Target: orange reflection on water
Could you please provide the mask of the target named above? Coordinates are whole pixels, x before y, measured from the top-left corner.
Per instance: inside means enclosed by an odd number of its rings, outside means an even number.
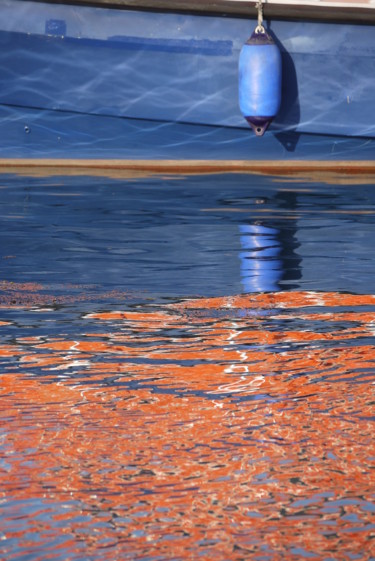
[[[370,560],[375,554],[374,493],[374,375],[375,347],[373,343],[374,296],[296,292],[193,300],[158,307],[150,305],[130,310],[89,313],[84,319],[79,338],[27,336],[0,347],[0,355],[9,367],[1,376],[1,397],[3,428],[0,498],[3,514],[0,547],[6,560],[17,559],[20,553],[34,555],[36,559],[201,559],[206,560],[357,559]]]

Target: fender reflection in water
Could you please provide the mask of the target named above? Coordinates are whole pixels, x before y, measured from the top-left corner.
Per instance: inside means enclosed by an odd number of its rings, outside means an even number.
[[[255,224],[256,225],[243,225],[239,226],[241,234],[241,245],[244,250],[240,253],[241,265],[241,277],[244,288],[244,292],[266,292],[278,290],[280,281],[283,275],[282,264],[280,257],[281,247],[277,237],[279,233],[277,229]]]

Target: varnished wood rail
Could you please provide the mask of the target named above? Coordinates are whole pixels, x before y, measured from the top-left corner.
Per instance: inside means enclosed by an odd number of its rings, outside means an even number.
[[[144,10],[213,15],[239,17],[256,17],[255,1],[217,0],[33,0],[39,2],[57,4],[68,4],[111,9],[121,9]],[[269,19],[289,19],[311,21],[322,21],[344,23],[375,24],[375,8],[364,6],[364,1],[361,6],[333,5],[322,5],[319,1],[309,5],[302,2],[298,4],[265,2],[264,7],[264,18]],[[16,0],[20,2],[25,0]]]
[[[129,160],[51,159],[0,159],[0,174],[15,174],[25,176],[43,177],[56,176],[100,176],[120,179],[148,177],[153,176],[182,176],[212,174],[225,174],[230,173],[243,174],[266,175],[282,179],[313,181],[341,184],[345,183],[368,184],[375,183],[375,161],[340,161],[296,160],[292,161],[226,160]]]

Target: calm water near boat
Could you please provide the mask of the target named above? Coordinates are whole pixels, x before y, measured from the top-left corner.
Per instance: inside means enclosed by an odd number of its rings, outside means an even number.
[[[374,392],[375,388],[375,192],[372,178],[357,183],[351,178],[277,178],[238,174],[150,177],[120,179],[101,177],[32,177],[5,174],[1,178],[0,383],[0,559],[5,561],[44,560],[252,560],[267,561],[311,559],[330,561],[375,560]]]

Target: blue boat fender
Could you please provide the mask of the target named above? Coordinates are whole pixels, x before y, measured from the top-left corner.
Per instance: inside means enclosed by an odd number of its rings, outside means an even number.
[[[257,136],[263,136],[269,125],[278,112],[281,102],[281,55],[278,47],[262,25],[262,5],[260,1],[257,5],[258,9],[258,25],[253,33],[241,49],[239,61],[239,103],[241,112],[252,128]]]

